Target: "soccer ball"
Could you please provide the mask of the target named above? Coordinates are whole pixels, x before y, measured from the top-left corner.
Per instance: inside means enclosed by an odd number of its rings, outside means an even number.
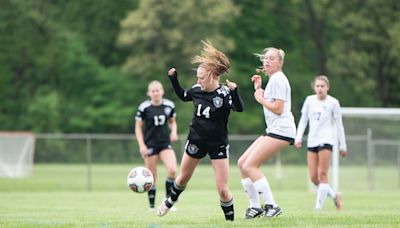
[[[130,189],[135,192],[139,193],[143,193],[149,191],[152,187],[154,183],[154,180],[152,172],[148,169],[144,167],[138,167],[131,169],[128,174],[127,183]]]

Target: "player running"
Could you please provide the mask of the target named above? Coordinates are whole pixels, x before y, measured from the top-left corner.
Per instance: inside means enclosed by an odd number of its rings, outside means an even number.
[[[180,86],[176,70],[173,68],[168,71],[168,76],[177,95],[182,101],[192,101],[194,106],[194,111],[191,125],[185,148],[185,152],[182,158],[180,172],[175,181],[172,188],[170,197],[158,207],[158,216],[164,216],[177,201],[179,196],[185,189],[195,169],[203,157],[207,155],[210,157],[214,172],[217,188],[220,198],[220,205],[224,213],[226,220],[234,220],[234,211],[233,198],[228,186],[229,162],[229,150],[227,126],[229,114],[231,109],[239,112],[243,112],[243,104],[238,92],[236,83],[226,80],[226,86],[219,84],[220,76],[228,71],[230,64],[228,58],[221,52],[213,47],[210,42],[203,42],[203,48],[201,54],[193,58],[192,63],[199,63],[197,70],[197,83],[190,90],[185,90]]]
[[[303,105],[301,118],[298,125],[298,130],[295,141],[295,148],[301,148],[302,144],[302,138],[308,123],[309,125],[309,131],[307,141],[307,160],[309,172],[309,176],[311,180],[318,188],[315,210],[321,210],[327,195],[333,200],[337,210],[341,210],[342,206],[341,194],[333,190],[328,183],[328,170],[331,160],[332,150],[334,143],[334,132],[335,130],[339,143],[339,151],[341,156],[344,157],[348,154],[345,140],[345,136],[340,107],[338,100],[327,94],[330,86],[328,78],[322,75],[315,78],[312,86],[316,94],[307,97]],[[336,128],[333,127],[335,122]]]

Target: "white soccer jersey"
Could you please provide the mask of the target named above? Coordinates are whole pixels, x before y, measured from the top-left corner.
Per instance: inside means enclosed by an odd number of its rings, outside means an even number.
[[[337,136],[339,143],[339,149],[347,151],[347,146],[346,146],[344,130],[342,121],[342,117],[340,109],[340,105],[338,100],[331,96],[327,95],[326,99],[322,100],[318,99],[317,95],[309,95],[306,99],[303,105],[301,113],[302,113],[301,118],[298,125],[298,131],[296,137],[295,142],[301,142],[307,124],[309,124],[309,131],[307,139],[307,147],[316,147],[322,144],[329,144],[334,145],[334,139],[333,135],[335,130],[337,131]],[[334,122],[336,126],[334,130],[333,126]]]
[[[271,133],[290,138],[294,139],[296,135],[296,128],[293,115],[291,111],[291,88],[288,79],[282,71],[279,71],[271,75],[265,89],[264,93],[264,97],[268,102],[273,102],[277,99],[284,100],[284,107],[283,112],[280,116],[272,112],[265,107],[263,107],[265,119],[267,126],[266,133]]]

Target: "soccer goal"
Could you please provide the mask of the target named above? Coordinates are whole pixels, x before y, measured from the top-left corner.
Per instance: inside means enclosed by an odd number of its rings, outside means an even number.
[[[20,132],[0,132],[0,177],[7,177],[11,178],[24,177],[31,175],[32,171],[33,161],[34,155],[35,139],[34,134],[30,133]]]
[[[371,108],[349,107],[343,107],[341,110],[348,149],[348,157],[342,160],[343,164],[348,165],[357,165],[362,167],[366,167],[367,173],[367,186],[368,190],[374,190],[374,182],[379,181],[375,176],[375,168],[379,165],[383,167],[386,166],[397,167],[398,178],[398,184],[400,188],[400,108]],[[332,186],[335,190],[339,190],[339,154],[337,145],[334,145],[332,161]]]

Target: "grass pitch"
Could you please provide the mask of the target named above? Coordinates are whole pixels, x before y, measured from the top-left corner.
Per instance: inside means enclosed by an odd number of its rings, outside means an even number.
[[[300,166],[284,167],[282,181],[276,182],[273,175],[274,171],[271,166],[266,166],[265,171],[270,182],[274,197],[284,211],[282,215],[275,219],[271,220],[260,219],[248,220],[243,219],[247,205],[247,201],[241,186],[237,167],[231,166],[230,186],[234,195],[235,209],[235,222],[226,222],[219,204],[219,198],[215,188],[212,168],[206,164],[198,167],[186,190],[182,194],[179,201],[176,205],[178,211],[169,213],[163,217],[157,217],[154,212],[149,212],[147,195],[135,193],[129,190],[126,184],[126,176],[132,165],[94,165],[91,170],[92,180],[92,190],[88,192],[87,169],[86,165],[48,165],[40,164],[34,166],[34,172],[31,178],[15,179],[0,179],[0,227],[264,227],[268,226],[279,227],[400,227],[400,191],[389,186],[396,186],[396,178],[381,180],[382,184],[388,182],[388,190],[380,189],[370,192],[360,189],[366,184],[351,175],[360,176],[364,168],[348,167],[342,167],[341,173],[347,174],[341,177],[341,182],[344,204],[344,209],[338,213],[335,209],[332,202],[328,197],[322,212],[315,212],[313,208],[315,203],[315,193],[307,191],[307,174],[306,167]],[[160,203],[164,195],[164,169],[160,165],[157,197],[156,204]],[[390,176],[393,170],[389,169],[386,173]],[[383,175],[386,169],[378,171]]]

